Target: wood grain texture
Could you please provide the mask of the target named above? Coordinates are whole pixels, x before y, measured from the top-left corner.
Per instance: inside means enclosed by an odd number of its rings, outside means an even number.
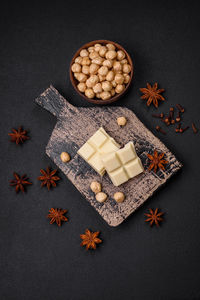
[[[182,165],[163,143],[149,131],[130,109],[122,107],[102,107],[78,108],[73,106],[63,98],[52,85],[41,96],[36,99],[37,103],[55,115],[58,120],[48,144],[46,148],[46,153],[64,173],[80,192],[90,203],[110,226],[117,226],[141,205],[162,185],[174,174],[180,169]],[[122,146],[131,140],[134,143],[137,153],[143,164],[145,172],[116,188],[111,182],[107,174],[101,178],[77,153],[78,149],[98,130],[100,126],[103,126],[107,133],[111,136]],[[169,161],[165,171],[159,170],[156,174],[147,170],[149,163],[146,153],[152,153],[156,149],[160,152],[166,152],[165,158]],[[90,189],[90,183],[95,180],[101,182],[103,191],[109,196],[108,200],[103,203],[99,203],[95,200],[95,196]],[[123,192],[126,196],[125,202],[117,204],[113,197],[114,193],[118,191]],[[72,159],[69,163],[63,163],[60,158],[61,151],[67,151],[70,155]],[[119,128],[116,121],[118,116],[125,116],[128,121],[125,127]]]

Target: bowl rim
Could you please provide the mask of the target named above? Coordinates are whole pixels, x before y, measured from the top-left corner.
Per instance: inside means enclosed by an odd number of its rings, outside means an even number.
[[[72,85],[78,94],[87,101],[91,103],[96,104],[103,105],[112,103],[118,100],[125,94],[130,86],[130,84],[133,78],[134,72],[134,67],[132,59],[128,52],[119,44],[113,41],[108,40],[104,40],[100,39],[102,40],[94,40],[84,44],[75,52],[70,63],[69,74],[70,72],[70,80],[72,84]],[[114,45],[118,49],[124,51],[127,57],[128,63],[131,65],[130,80],[127,85],[126,85],[124,90],[122,93],[116,94],[114,96],[107,100],[103,100],[96,98],[91,99],[86,96],[78,90],[76,82],[77,84],[78,82],[76,78],[75,78],[71,69],[72,65],[77,57],[79,56],[81,50],[88,48],[98,43],[101,44],[108,44],[110,43]]]

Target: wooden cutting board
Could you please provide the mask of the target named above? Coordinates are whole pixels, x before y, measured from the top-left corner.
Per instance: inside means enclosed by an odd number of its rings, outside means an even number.
[[[63,98],[52,85],[47,90],[40,95],[36,100],[37,103],[57,117],[57,122],[46,148],[46,153],[64,173],[80,192],[90,203],[110,226],[117,226],[141,205],[162,185],[176,172],[180,169],[182,165],[160,140],[151,133],[136,116],[132,111],[124,107],[101,107],[79,108],[75,107]],[[138,155],[142,161],[145,172],[116,188],[111,182],[107,174],[101,178],[77,153],[78,150],[102,125],[107,133],[117,141],[123,147],[127,142],[133,141]],[[166,152],[165,158],[169,161],[165,171],[160,170],[156,173],[148,171],[149,160],[145,154],[152,153],[155,149],[159,152]],[[90,189],[90,185],[92,181],[98,181],[102,183],[102,190],[110,197],[104,203],[100,203],[95,200],[95,196]],[[113,197],[114,193],[118,191],[123,192],[126,196],[125,202],[117,204]],[[118,126],[116,120],[120,116],[125,116],[128,121],[126,125],[122,129]],[[68,152],[71,157],[71,161],[67,163],[63,163],[60,158],[60,154],[64,151]]]

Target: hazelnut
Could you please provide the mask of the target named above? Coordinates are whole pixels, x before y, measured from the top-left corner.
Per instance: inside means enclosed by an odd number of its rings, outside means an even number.
[[[98,72],[99,66],[99,65],[92,63],[90,66],[90,73],[92,74],[96,74]]]
[[[94,51],[90,53],[89,56],[90,59],[94,59],[100,56],[99,55],[96,51]]]
[[[100,98],[99,99],[101,98],[100,93],[96,93],[96,98]]]
[[[110,43],[105,46],[109,49],[107,50],[115,50],[115,46],[112,44]]]
[[[102,91],[102,87],[101,83],[97,83],[93,88],[93,91],[96,93],[101,93]]]
[[[86,83],[87,87],[91,88],[92,87],[98,82],[98,76],[96,75],[91,75],[86,81]]]
[[[101,192],[101,184],[99,182],[95,181],[91,183],[90,187],[92,191],[96,194],[100,192]]]
[[[106,76],[106,80],[109,81],[113,81],[114,77],[114,72],[113,71],[109,71]]]
[[[124,76],[121,74],[116,74],[114,79],[117,84],[123,84],[124,80]]]
[[[119,62],[122,64],[127,64],[128,63],[127,59],[124,59]]]
[[[115,89],[116,93],[118,93],[118,94],[122,92],[125,88],[126,87],[122,84],[118,84]]]
[[[86,97],[90,98],[88,99],[94,98],[95,95],[93,90],[89,88],[90,89],[86,89],[85,92]]]
[[[101,203],[105,201],[107,199],[107,195],[104,193],[102,192],[100,192],[96,194],[96,200]]]
[[[117,59],[121,61],[122,60],[125,58],[125,54],[122,50],[118,50],[120,51],[117,51]]]
[[[130,73],[131,71],[131,66],[128,64],[124,64],[123,67],[123,72],[126,73]]]
[[[99,74],[103,76],[106,76],[108,72],[108,67],[104,66],[100,67],[100,69],[98,71]]]
[[[130,75],[129,75],[125,73],[123,76],[124,76],[124,83],[127,84],[130,80]]]
[[[98,75],[100,83],[101,82],[106,80],[106,76]]]
[[[78,56],[75,60],[75,63],[81,64],[82,62],[82,57]]]
[[[93,52],[94,51],[94,47],[92,46],[87,49],[89,53]]]
[[[92,63],[94,63],[98,65],[102,65],[104,59],[102,57],[98,57],[94,59],[93,58]]]
[[[94,47],[95,51],[98,52],[99,52],[100,48],[101,48],[101,44],[95,44]]]
[[[88,57],[89,54],[87,50],[86,49],[82,49],[80,52],[80,56],[83,57]]]
[[[76,74],[75,77],[79,82],[85,82],[87,80],[87,76],[85,74],[81,73],[74,73]]]
[[[89,79],[92,84],[93,87],[96,83],[98,83],[99,78],[98,77],[97,75],[91,75],[89,78]]]
[[[125,195],[121,192],[117,192],[114,194],[114,198],[116,202],[120,203],[124,201],[125,197]]]
[[[66,152],[62,152],[60,156],[60,157],[62,161],[62,162],[66,163],[67,162],[71,160],[69,159],[71,159],[69,154]]]
[[[111,96],[113,96],[115,95],[115,89],[113,87],[111,91],[110,90]]]
[[[124,117],[118,117],[117,120],[117,124],[120,126],[125,126],[127,122],[126,118]]]
[[[90,72],[90,67],[86,65],[83,65],[82,69],[82,73],[86,74],[87,76]]]
[[[101,46],[100,51],[99,49],[99,54],[101,57],[105,57],[105,55],[108,50],[105,46]]]
[[[100,95],[102,100],[106,100],[110,99],[111,95],[111,93],[106,91],[102,92]]]
[[[81,64],[84,65],[90,65],[91,64],[91,60],[87,57],[83,57],[82,62]]]
[[[81,92],[85,92],[86,88],[86,84],[84,82],[80,82],[77,86],[78,90]]]
[[[113,68],[115,72],[118,72],[122,70],[122,66],[120,62],[116,61],[113,63]]]
[[[109,68],[112,68],[113,64],[113,61],[110,59],[105,60],[103,62],[103,66],[105,66]]]
[[[117,85],[116,81],[114,80],[111,82],[113,87],[115,88]]]
[[[114,59],[117,55],[116,51],[112,50],[110,50],[106,53],[105,57],[106,55],[106,59]]]
[[[72,72],[77,73],[81,72],[81,68],[80,64],[76,63],[74,63],[71,68]]]
[[[110,82],[108,81],[103,81],[102,84],[102,88],[103,90],[108,92],[109,91],[112,89],[112,86]]]

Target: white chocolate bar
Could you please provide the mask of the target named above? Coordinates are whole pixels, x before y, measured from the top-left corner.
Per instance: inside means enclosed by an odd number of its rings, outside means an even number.
[[[105,173],[105,169],[100,157],[101,154],[105,154],[116,151],[120,148],[120,145],[116,143],[114,139],[107,134],[105,130],[104,130],[101,126],[92,137],[79,149],[77,153],[89,164],[94,168],[96,172],[98,172],[101,176]]]
[[[124,148],[120,149],[115,152],[108,154],[104,155],[100,155],[104,166],[111,180],[115,186],[118,186],[132,178],[143,172],[144,170],[142,163],[140,159],[137,155],[134,146],[132,142],[127,143]]]

